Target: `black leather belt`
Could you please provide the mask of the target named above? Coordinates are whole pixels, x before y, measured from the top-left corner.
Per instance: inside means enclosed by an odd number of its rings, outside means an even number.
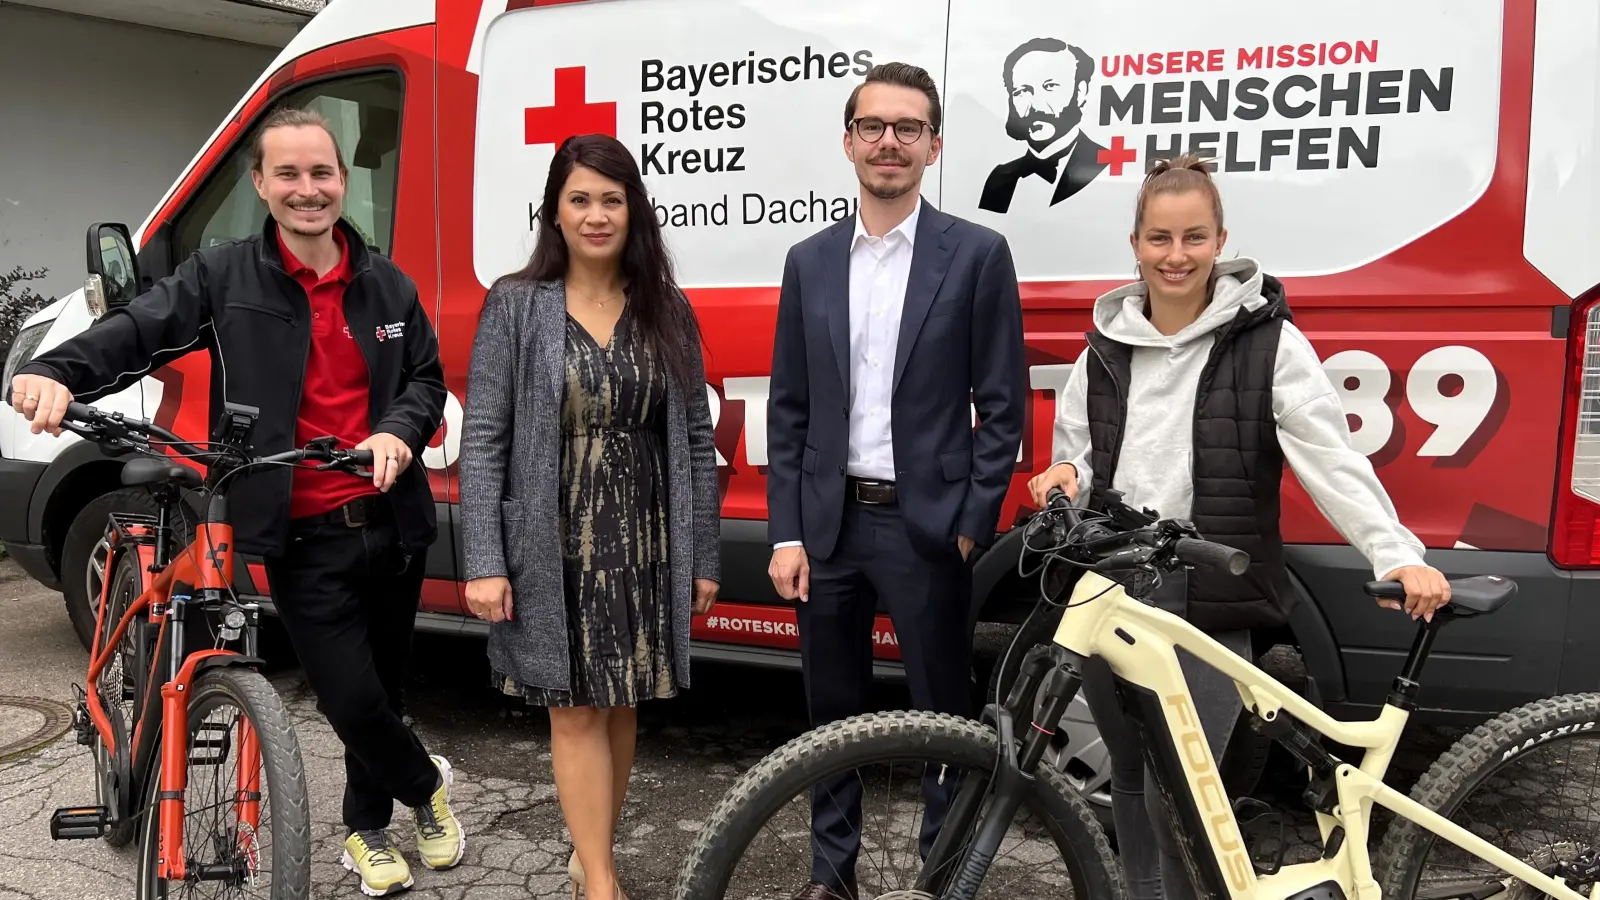
[[[893,505],[897,503],[895,482],[872,480],[848,477],[846,498],[863,504],[874,505]]]
[[[381,495],[373,494],[356,498],[334,509],[324,513],[296,518],[291,521],[292,526],[336,525],[345,527],[358,528],[383,519],[387,516],[388,508]]]

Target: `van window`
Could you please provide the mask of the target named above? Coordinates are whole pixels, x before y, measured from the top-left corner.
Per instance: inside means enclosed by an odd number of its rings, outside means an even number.
[[[389,253],[393,234],[403,85],[398,73],[381,72],[314,83],[291,93],[270,107],[269,112],[286,106],[313,110],[325,116],[337,137],[349,171],[343,215],[377,251]],[[266,206],[257,193],[251,175],[251,153],[258,130],[254,129],[218,166],[174,224],[175,261],[182,261],[198,249],[259,234],[267,214]]]

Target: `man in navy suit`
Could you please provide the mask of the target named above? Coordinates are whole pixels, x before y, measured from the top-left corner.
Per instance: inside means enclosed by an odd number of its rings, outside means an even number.
[[[846,103],[843,145],[861,184],[859,211],[792,247],[786,258],[776,328],[769,411],[768,534],[775,547],[768,573],[781,596],[799,601],[797,619],[811,720],[816,726],[869,711],[873,619],[880,600],[894,623],[915,707],[969,716],[971,553],[992,542],[1021,441],[1028,395],[1018,284],[1008,245],[999,233],[936,210],[919,196],[923,174],[942,149],[940,95],[927,71],[901,62],[874,67]],[[847,775],[813,789],[813,878],[796,900],[855,900],[861,784]],[[954,789],[927,779],[922,851],[929,849]]]

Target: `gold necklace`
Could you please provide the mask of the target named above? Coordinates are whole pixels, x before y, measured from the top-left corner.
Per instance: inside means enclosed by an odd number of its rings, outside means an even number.
[[[596,301],[585,292],[569,284],[568,286],[578,293],[582,299],[599,308],[605,308],[613,298],[609,297],[601,301]]]

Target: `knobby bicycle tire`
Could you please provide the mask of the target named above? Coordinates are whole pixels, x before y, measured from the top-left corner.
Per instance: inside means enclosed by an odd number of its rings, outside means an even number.
[[[1515,763],[1522,753],[1577,736],[1599,737],[1600,694],[1566,694],[1537,701],[1501,714],[1466,734],[1432,764],[1410,793],[1411,799],[1448,819],[1453,818],[1467,797],[1504,765]],[[1425,860],[1438,838],[1415,822],[1397,817],[1385,834],[1374,870],[1386,900],[1411,900]],[[1560,733],[1565,726],[1573,730]]]
[[[740,777],[709,816],[682,869],[674,893],[674,900],[715,900],[722,897],[728,881],[749,844],[772,814],[823,776],[885,760],[951,757],[970,770],[992,771],[997,758],[998,738],[996,731],[968,718],[925,712],[861,715],[814,729],[786,743]],[[1086,887],[1079,900],[1126,900],[1119,865],[1090,806],[1058,773],[1041,766],[1025,803],[1060,832],[1075,858],[1064,860]]]
[[[310,811],[303,762],[291,721],[277,693],[261,674],[241,667],[231,666],[206,670],[193,682],[189,704],[191,734],[198,721],[196,713],[218,694],[246,713],[258,737],[271,814],[271,900],[307,900],[310,895]],[[152,801],[159,788],[159,773],[151,773],[136,886],[139,900],[159,897],[155,863],[158,840],[158,818]]]

